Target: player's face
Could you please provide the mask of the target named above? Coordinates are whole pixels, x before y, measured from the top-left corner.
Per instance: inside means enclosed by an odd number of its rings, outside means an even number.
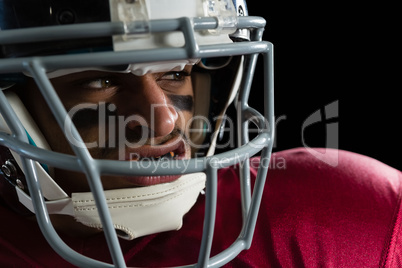
[[[189,123],[193,113],[193,91],[191,81],[191,66],[187,66],[180,72],[175,71],[149,74],[138,76],[131,74],[95,71],[85,71],[51,79],[54,87],[93,158],[129,161],[147,160],[156,161],[163,159],[182,159],[189,158],[191,153],[188,139],[189,135]],[[54,151],[64,153],[73,154],[70,146],[67,141],[80,145],[74,137],[69,134],[65,139],[62,132],[72,133],[68,126],[61,130],[42,99],[35,91],[30,91],[27,100],[29,106],[45,137]],[[124,177],[103,176],[102,181],[105,189],[111,189],[144,186],[167,182],[177,179],[177,176]],[[67,193],[89,191],[84,174],[59,169],[55,169],[55,180]]]

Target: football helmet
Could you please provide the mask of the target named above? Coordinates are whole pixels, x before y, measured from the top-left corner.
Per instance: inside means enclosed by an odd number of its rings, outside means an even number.
[[[273,86],[273,45],[261,40],[266,21],[262,18],[248,16],[246,1],[238,0],[65,0],[0,0],[0,88],[0,193],[5,202],[19,213],[29,215],[34,213],[44,236],[57,253],[74,265],[86,267],[126,267],[118,238],[131,239],[149,234],[180,228],[183,215],[191,209],[200,192],[205,192],[206,197],[203,233],[197,266],[219,267],[233,259],[242,251],[250,247],[271,154],[274,135]],[[52,79],[87,71],[98,71],[141,76],[151,73],[183,70],[189,64],[196,70],[191,75],[194,97],[194,104],[189,141],[192,147],[193,158],[176,158],[174,149],[159,157],[120,157],[114,160],[93,158],[88,148],[94,144],[83,141],[73,118],[81,108],[67,110],[52,83]],[[242,230],[237,239],[229,248],[214,256],[210,256],[216,210],[218,169],[239,164],[241,179],[241,194],[243,219]],[[70,215],[84,225],[103,229],[114,264],[103,263],[73,251],[63,242],[48,219],[50,214]],[[35,82],[70,146],[72,153],[68,154],[52,150],[36,121],[20,97],[29,78]],[[155,176],[178,175],[178,179],[163,183],[141,187],[105,190],[100,176],[112,174],[118,176]],[[232,103],[236,109],[237,127],[237,147],[223,152],[215,153],[219,138],[224,128],[227,109]],[[264,100],[263,114],[248,106],[248,98],[257,60],[260,54],[263,61],[264,83],[261,90]],[[54,169],[64,169],[85,174],[90,188],[88,192],[68,192],[59,185]],[[250,190],[249,158],[259,153],[264,164],[260,165],[254,188]],[[258,134],[249,142],[248,128],[250,121],[258,127]],[[99,106],[92,108],[87,106],[81,109],[107,109]],[[160,165],[161,159],[170,164]]]

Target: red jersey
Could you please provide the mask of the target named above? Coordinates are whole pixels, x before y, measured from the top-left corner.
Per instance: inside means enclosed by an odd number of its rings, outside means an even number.
[[[304,149],[293,149],[273,154],[252,245],[250,249],[241,253],[224,267],[402,267],[402,172],[368,157],[349,152],[329,149],[315,150],[323,156],[318,159]],[[204,209],[204,196],[200,196],[196,204],[184,218],[182,230],[155,234],[129,241],[121,240],[121,246],[128,266],[177,266],[196,262],[202,233]],[[0,267],[72,267],[57,255],[44,239],[35,221],[29,221],[0,205]],[[211,256],[226,248],[236,239],[241,227],[240,196],[238,170],[232,167],[219,170],[218,202],[214,241]],[[78,252],[100,260],[111,262],[104,236],[100,234],[84,239],[73,238],[66,235],[61,235],[65,242]],[[255,177],[259,159],[254,157],[251,162],[251,176]],[[332,161],[337,165],[330,165],[328,161]]]

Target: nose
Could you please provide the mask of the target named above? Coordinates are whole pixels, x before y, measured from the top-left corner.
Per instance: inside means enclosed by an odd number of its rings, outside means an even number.
[[[138,78],[140,82],[135,88],[130,91],[133,95],[132,97],[134,114],[141,116],[144,120],[137,120],[129,122],[128,128],[133,129],[139,126],[148,128],[150,130],[149,137],[162,137],[168,135],[174,130],[176,122],[178,118],[178,114],[175,108],[169,104],[168,98],[166,94],[159,86],[152,75],[148,74]]]

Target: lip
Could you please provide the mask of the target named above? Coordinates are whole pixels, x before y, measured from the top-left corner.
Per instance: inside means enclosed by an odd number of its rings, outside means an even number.
[[[171,152],[175,152],[175,160],[186,159],[186,149],[185,142],[180,138],[179,140],[175,139],[166,143],[159,145],[145,145],[140,147],[133,150],[126,151],[125,160],[128,161],[138,161],[137,158],[149,158],[161,156]],[[162,175],[158,176],[135,176],[126,178],[129,182],[138,186],[149,186],[163,183],[167,183],[172,182],[176,180],[182,176],[180,175]]]

